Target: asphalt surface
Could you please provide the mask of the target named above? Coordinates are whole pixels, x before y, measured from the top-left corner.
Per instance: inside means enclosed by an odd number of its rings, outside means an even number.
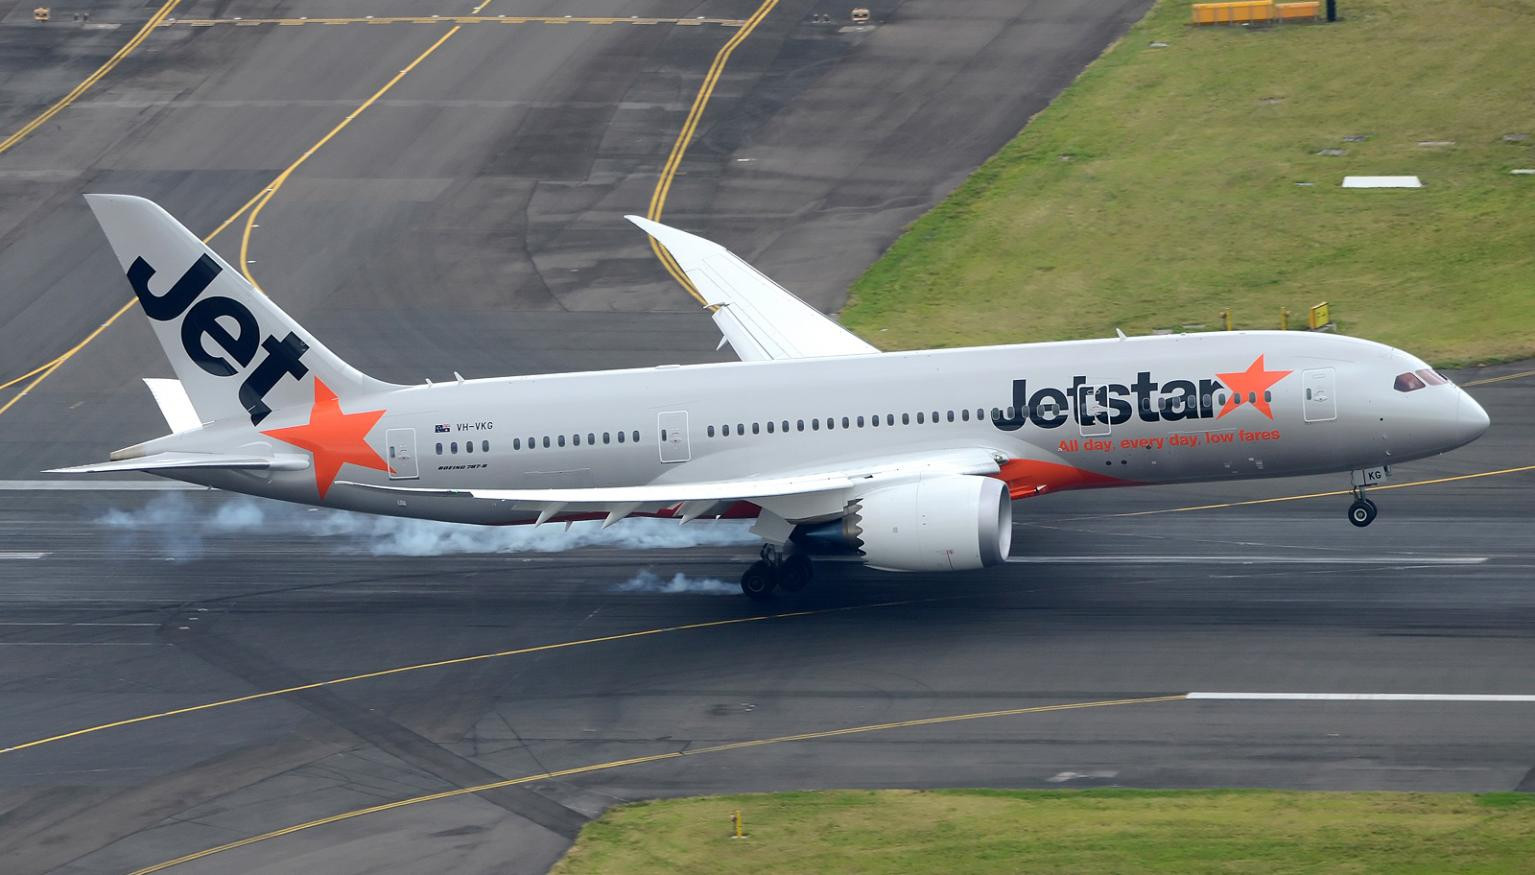
[[[730,593],[753,548],[735,530],[620,525],[600,544],[562,552],[558,530],[465,531],[348,517],[192,490],[26,488],[44,466],[85,461],[164,429],[136,378],[169,373],[144,324],[131,312],[0,416],[0,854],[5,872],[123,872],[319,818],[437,792],[524,777],[535,780],[334,822],[190,862],[175,871],[543,871],[585,820],[618,801],[681,794],[846,786],[1266,786],[1337,789],[1535,790],[1535,705],[1525,703],[1160,701],[955,720],[710,752],[715,744],[1055,704],[1131,700],[1194,691],[1535,694],[1530,471],[1382,491],[1380,520],[1364,531],[1344,521],[1345,496],[1130,516],[1124,514],[1340,489],[1337,478],[1055,495],[1018,504],[1013,564],[983,573],[929,578],[826,563],[811,590],[763,608]],[[281,303],[357,366],[394,380],[705,360],[715,353],[713,326],[663,273],[621,214],[641,211],[698,83],[730,30],[719,25],[467,25],[304,165],[265,209],[251,242],[252,272]],[[863,32],[805,22],[818,5],[784,2],[733,55],[668,202],[667,219],[718,238],[826,308],[906,222],[994,149],[1132,19],[1142,4],[993,3],[875,6],[883,24]],[[116,190],[149,195],[206,234],[447,30],[439,24],[165,27],[78,103],[0,159],[0,377],[18,375],[70,348],[121,304],[128,293],[77,194]],[[1528,466],[1535,378],[1474,385],[1495,426],[1472,447],[1397,469],[1396,484]],[[61,72],[4,78],[10,129],[113,52],[151,10],[121,5],[121,29],[48,36],[47,61]],[[753,2],[494,2],[489,13],[749,17]],[[187,3],[182,18],[419,14],[417,3]],[[171,715],[179,709],[411,665],[422,667]],[[0,5],[0,46],[29,44],[19,6]],[[689,755],[536,779],[546,773],[677,752]],[[1529,370],[1527,363],[1458,375],[1465,382]],[[214,243],[233,257],[239,226]]]

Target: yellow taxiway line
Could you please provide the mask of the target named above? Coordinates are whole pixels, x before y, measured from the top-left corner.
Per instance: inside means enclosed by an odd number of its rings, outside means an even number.
[[[106,75],[139,46],[144,40],[179,4],[181,0],[167,0],[129,41],[105,62],[64,96],[26,124],[0,142],[0,154],[4,153],[71,104],[93,85]]]
[[[1169,695],[1058,704],[923,718],[847,727],[714,745],[550,771],[506,780],[404,799],[317,819],[220,845],[136,870],[131,875],[148,875],[214,855],[303,831],[405,807],[523,784],[664,761],[737,751],[774,745],[901,729],[1034,714],[1187,700],[1187,693]]]
[[[245,695],[104,723],[0,748],[0,755],[7,754],[113,729],[311,690],[425,670],[462,665],[517,656],[656,636],[671,633],[723,627],[763,621],[795,618],[931,602],[939,599],[916,599],[777,613],[685,624],[505,650],[395,667]]]
[[[696,96],[659,177],[650,202],[647,217],[653,221],[660,221],[672,182],[689,145],[705,108],[732,53],[754,31],[777,4],[778,0],[765,0],[755,12],[717,53]],[[669,252],[653,238],[649,238],[651,248],[666,270],[688,293],[702,304],[708,304],[682,272]]]

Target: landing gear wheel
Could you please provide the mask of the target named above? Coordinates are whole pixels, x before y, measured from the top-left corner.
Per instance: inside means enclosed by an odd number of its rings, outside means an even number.
[[[773,591],[779,583],[771,565],[763,561],[754,562],[744,573],[740,583],[743,594],[754,600],[765,600],[771,597]]]
[[[1354,526],[1363,528],[1370,525],[1376,518],[1378,510],[1374,502],[1364,498],[1358,498],[1350,507],[1348,511],[1348,519]]]
[[[788,592],[799,592],[809,585],[813,577],[813,567],[809,558],[803,555],[795,554],[785,559],[779,569],[779,587]]]

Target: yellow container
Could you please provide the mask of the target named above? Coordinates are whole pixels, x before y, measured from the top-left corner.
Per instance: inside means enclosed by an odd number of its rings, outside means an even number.
[[[1237,0],[1237,2],[1193,3],[1193,24],[1235,23],[1273,20],[1275,16],[1275,4],[1270,0]]]
[[[1277,18],[1282,21],[1301,20],[1314,20],[1320,17],[1320,0],[1308,0],[1308,2],[1298,2],[1278,3],[1275,7]]]

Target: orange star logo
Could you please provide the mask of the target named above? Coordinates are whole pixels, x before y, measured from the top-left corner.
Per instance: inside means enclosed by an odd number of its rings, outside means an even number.
[[[1219,419],[1237,407],[1245,395],[1248,403],[1272,421],[1273,414],[1264,393],[1293,371],[1269,371],[1265,369],[1264,356],[1260,354],[1245,371],[1232,373],[1217,373],[1217,377],[1232,393],[1215,418]]]
[[[366,441],[366,435],[386,411],[379,410],[347,414],[342,412],[337,395],[317,377],[314,382],[315,401],[307,424],[262,432],[268,436],[312,452],[318,494],[323,500],[343,464],[350,463],[377,470],[389,471],[387,463]]]

